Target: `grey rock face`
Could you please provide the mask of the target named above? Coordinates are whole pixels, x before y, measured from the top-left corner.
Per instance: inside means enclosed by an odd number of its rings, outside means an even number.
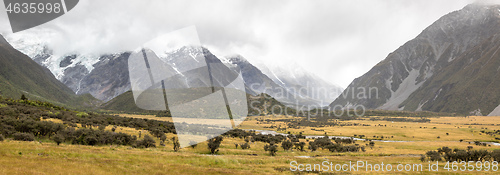
[[[414,39],[409,41],[389,55],[383,60],[362,76],[353,81],[340,97],[335,100],[330,106],[345,106],[362,105],[370,109],[401,110],[407,110],[414,111],[425,110],[441,112],[454,112],[465,113],[480,108],[478,104],[468,103],[451,103],[443,105],[448,98],[439,98],[465,87],[456,86],[444,82],[453,78],[447,72],[456,72],[472,63],[468,63],[459,61],[469,52],[479,52],[487,50],[477,48],[482,43],[486,41],[494,35],[500,32],[500,6],[477,4],[471,4],[458,11],[452,12],[442,17],[427,28]],[[378,90],[378,93],[373,93],[362,98],[355,97],[361,92],[357,88],[364,89],[373,88]],[[452,104],[457,107],[447,107]],[[485,111],[494,110],[489,108]],[[475,91],[480,89],[469,89]]]

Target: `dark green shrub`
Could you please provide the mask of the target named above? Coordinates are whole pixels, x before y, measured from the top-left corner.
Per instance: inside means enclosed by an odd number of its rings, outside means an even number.
[[[24,101],[27,101],[28,99],[23,93],[20,99]]]
[[[318,147],[315,142],[309,142],[309,147],[308,148],[312,151],[314,152],[315,151],[319,148]]]
[[[422,154],[421,155],[420,160],[421,162],[425,162],[426,158],[426,156]]]
[[[165,142],[167,138],[165,134],[166,133],[161,133],[159,139],[164,142]]]
[[[290,150],[293,146],[293,143],[291,141],[287,140],[285,141],[283,141],[281,145],[284,150],[286,151]]]
[[[35,139],[33,134],[29,133],[16,133],[12,135],[14,140],[23,141],[34,141]]]
[[[98,141],[98,138],[94,135],[89,135],[85,137],[84,138],[84,144],[87,145],[97,145]]]
[[[494,161],[500,162],[500,150],[494,150],[493,152],[492,150],[491,156]]]
[[[223,140],[223,137],[219,136],[213,138],[208,140],[208,144],[207,145],[212,155],[213,154],[214,154],[218,152],[219,150],[220,145]]]
[[[240,148],[241,147],[243,149],[249,149],[250,147],[249,143],[247,141],[245,144],[241,144]]]
[[[429,157],[430,161],[441,161],[442,159],[442,157],[440,153],[436,151],[429,151],[425,154]]]
[[[60,143],[64,142],[65,139],[63,134],[59,133],[58,132],[55,136],[54,135],[52,139],[55,143],[56,142],[57,145],[60,145]]]
[[[374,141],[370,141],[369,144],[369,145],[372,149],[375,145],[375,142]]]
[[[172,137],[173,144],[173,148],[175,152],[178,152],[180,149],[180,145],[179,141],[175,136],[173,139]],[[165,137],[166,139],[166,136]]]
[[[304,142],[298,142],[300,143],[295,143],[295,149],[302,151],[304,151],[304,146],[307,144]]]
[[[277,147],[279,146],[275,145],[272,141],[270,144],[266,144],[264,147],[265,152],[266,151],[270,151],[269,152],[271,156],[275,156],[277,151],[278,151]]]
[[[145,135],[143,140],[137,141],[136,146],[137,147],[141,148],[145,148],[156,147],[156,143],[152,137],[148,135]]]

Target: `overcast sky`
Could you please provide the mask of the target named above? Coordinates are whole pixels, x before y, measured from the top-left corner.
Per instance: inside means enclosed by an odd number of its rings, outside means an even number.
[[[307,70],[329,82],[339,85],[345,89],[354,78],[361,76],[390,53],[409,40],[417,36],[422,30],[447,13],[460,9],[473,1],[467,0],[326,0],[159,0],[80,0],[79,4],[66,15],[36,28],[20,32],[21,34],[43,29],[55,30],[60,34],[51,45],[59,52],[79,51],[100,53],[130,50],[155,36],[192,25],[196,26],[201,43],[218,56],[240,54],[252,62],[279,65],[297,63]],[[0,31],[4,36],[11,33],[5,9],[0,8]]]

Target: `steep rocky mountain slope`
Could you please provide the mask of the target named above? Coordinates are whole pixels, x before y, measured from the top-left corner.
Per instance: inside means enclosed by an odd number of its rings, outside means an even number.
[[[61,104],[76,106],[84,105],[91,106],[97,101],[88,95],[80,96],[75,95],[70,89],[56,79],[47,68],[41,66],[24,54],[15,49],[0,35],[0,96],[18,99],[23,94],[29,98],[27,99],[33,99],[53,102]]]
[[[279,79],[274,73],[272,78],[267,74],[240,55],[225,57],[232,66],[237,66],[241,71],[245,83],[248,88],[247,92],[250,94],[255,95],[263,93],[268,94],[284,104],[295,106],[304,106],[319,107],[326,106],[325,102],[326,102],[321,93],[328,90],[320,91],[320,95],[316,95],[314,91],[322,88],[317,84],[323,85],[323,80],[306,75],[300,76],[301,80],[295,77],[290,77]],[[336,86],[327,84],[329,90],[335,90]],[[308,86],[303,86],[298,82],[303,82],[304,84],[309,83]],[[330,101],[334,99],[327,99]]]
[[[452,12],[442,17],[424,30],[414,39],[409,41],[389,55],[383,60],[362,76],[354,80],[338,99],[329,106],[337,106],[352,107],[358,105],[362,105],[367,108],[375,109],[396,110],[448,112],[468,114],[487,114],[500,104],[500,88],[497,84],[499,77],[495,75],[499,72],[500,61],[498,37],[500,32],[500,6],[474,3],[469,5],[460,10]]]

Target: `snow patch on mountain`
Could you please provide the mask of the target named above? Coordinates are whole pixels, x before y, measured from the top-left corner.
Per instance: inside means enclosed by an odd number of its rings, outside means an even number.
[[[71,54],[63,56],[53,55],[46,59],[42,64],[50,70],[59,81],[63,78],[65,70],[69,68],[74,67],[77,65],[81,65],[83,66],[90,72],[94,69],[93,65],[99,62],[100,60],[99,61],[100,56],[88,55],[79,55],[74,59],[70,65],[63,67],[60,66],[61,61],[65,59],[67,57],[71,55]]]
[[[60,81],[64,75],[64,72],[67,68],[74,67],[77,65],[82,65],[90,72],[94,69],[93,65],[99,61],[99,56],[94,55],[90,54],[85,55],[81,55],[70,53],[66,53],[61,55],[53,53],[53,50],[49,49],[51,39],[54,34],[55,33],[47,31],[43,32],[35,32],[20,34],[11,34],[6,37],[7,41],[17,50],[31,58],[34,59],[45,56],[49,56],[43,60],[42,65],[48,68],[54,75]],[[72,64],[64,67],[60,66],[61,62],[67,57],[73,55],[79,55],[74,59],[72,60]]]
[[[6,40],[17,50],[31,58],[33,58],[39,55],[43,54],[49,41],[47,39],[51,37],[46,35],[41,35],[30,33],[24,35],[18,34],[12,34],[5,37]]]
[[[416,90],[423,84],[423,82],[417,83],[417,79],[419,75],[419,71],[417,70],[412,70],[411,72],[410,70],[408,77],[403,80],[399,87],[395,92],[391,90],[391,96],[390,98],[385,104],[378,108],[378,109],[389,110],[402,110],[405,108],[399,108],[399,105],[403,102]]]

